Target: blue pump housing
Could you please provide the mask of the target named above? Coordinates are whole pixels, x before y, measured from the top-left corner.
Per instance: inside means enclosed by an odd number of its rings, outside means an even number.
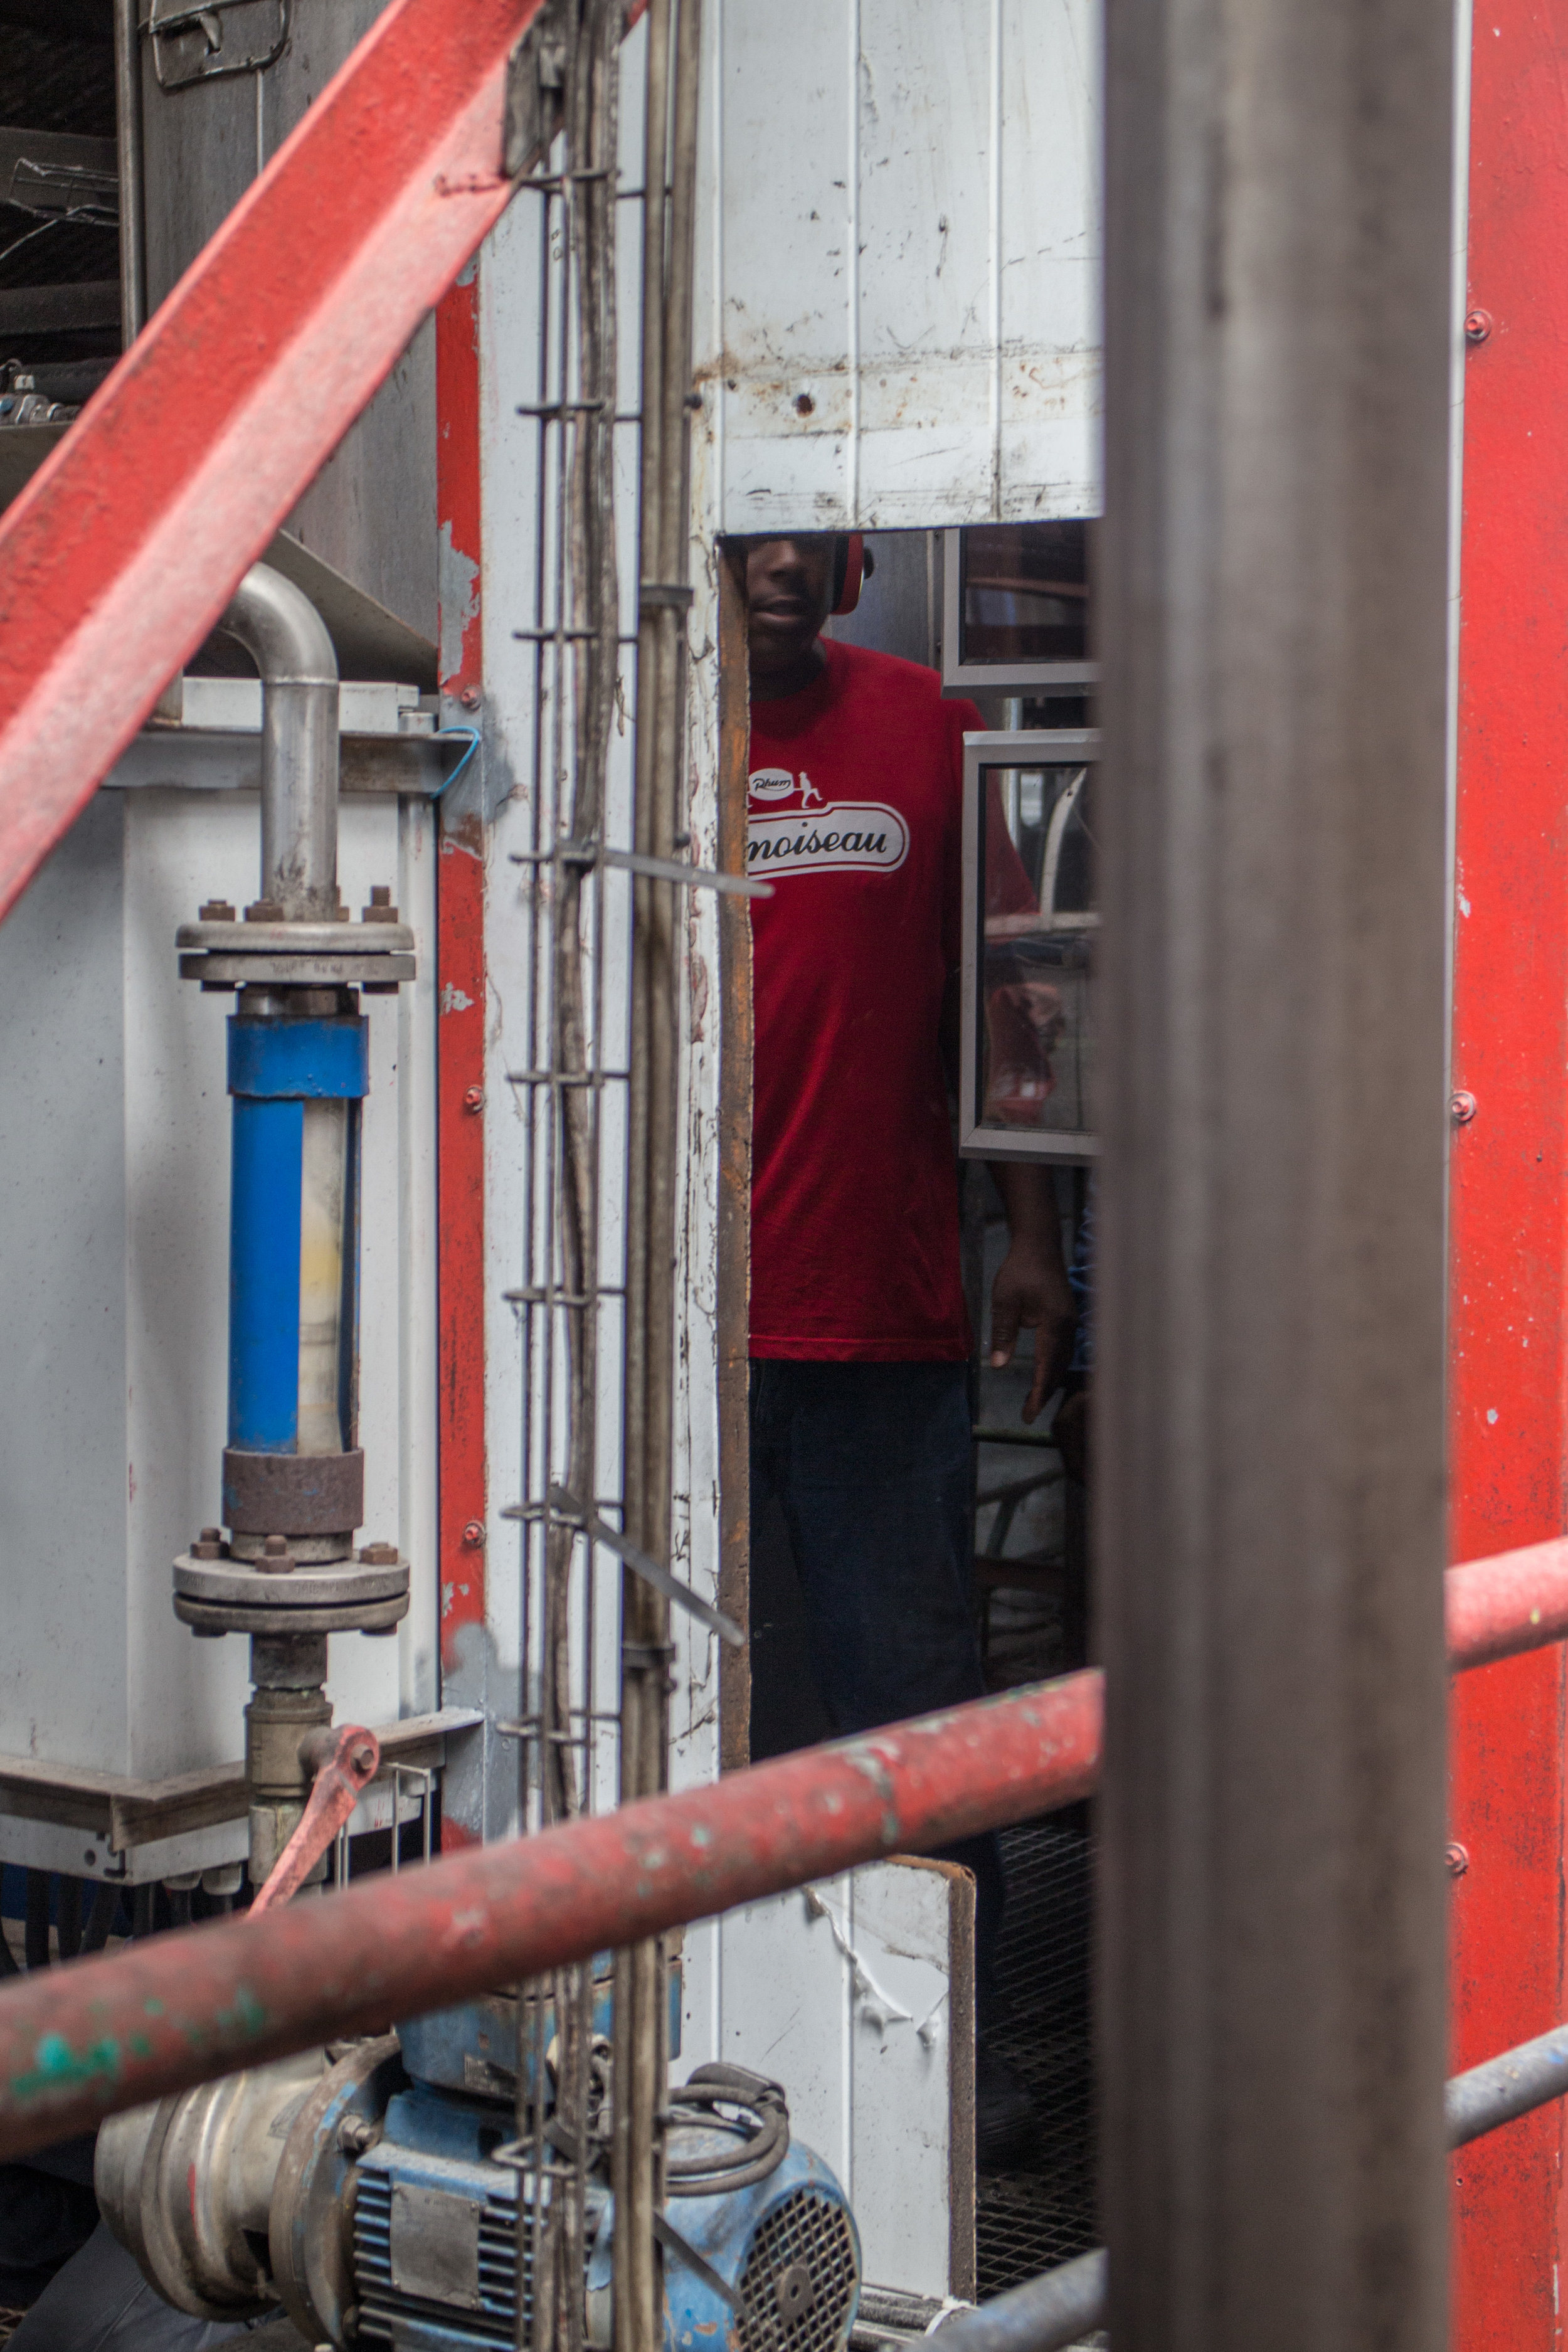
[[[356,2340],[405,2352],[500,2352],[531,2335],[535,2198],[548,2199],[551,2183],[497,2156],[514,2137],[510,2105],[416,2078],[387,2099],[378,2139],[353,2164],[352,2259]],[[665,2352],[845,2352],[858,2298],[861,2252],[845,2193],[824,2160],[792,2140],[764,2179],[668,2200],[660,2219]],[[585,2338],[593,2352],[606,2352],[613,2341],[614,2199],[595,2179],[586,2191]],[[718,2115],[671,2127],[670,2158],[742,2159],[754,2143],[742,2126]],[[432,2062],[449,2075],[455,2053],[472,2055],[477,2012],[466,2004],[437,2032],[429,2020],[406,2036],[405,2066]],[[487,2016],[487,2064],[498,2054],[493,2014]],[[518,2297],[522,2297],[524,2333],[518,2336]]]

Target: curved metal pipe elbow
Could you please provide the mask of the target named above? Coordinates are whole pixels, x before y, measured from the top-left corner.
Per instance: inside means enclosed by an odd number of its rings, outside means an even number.
[[[279,572],[259,562],[247,573],[219,625],[244,645],[256,663],[263,685],[261,898],[278,905],[285,920],[332,920],[337,908],[338,728],[339,681],[335,652],[325,625],[308,597]]]

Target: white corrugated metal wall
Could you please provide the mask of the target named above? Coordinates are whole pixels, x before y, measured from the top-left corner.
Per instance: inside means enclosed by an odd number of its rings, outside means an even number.
[[[712,523],[729,531],[814,527],[916,528],[1095,512],[1100,484],[1100,16],[1098,0],[797,0],[785,9],[753,0],[710,0],[710,77],[697,355],[714,446]]]

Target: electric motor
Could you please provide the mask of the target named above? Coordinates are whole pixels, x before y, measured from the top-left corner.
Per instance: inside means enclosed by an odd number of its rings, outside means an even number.
[[[279,2301],[310,2344],[384,2346],[398,2352],[508,2352],[516,2341],[519,2294],[529,2322],[541,2250],[563,2234],[551,2229],[552,2196],[582,2196],[581,2226],[566,2233],[583,2259],[584,2340],[597,2352],[612,2346],[615,2205],[600,2164],[574,2181],[569,2166],[535,2164],[532,2143],[518,2143],[510,2096],[518,2043],[512,2002],[495,1997],[409,2027],[405,2048],[395,2036],[279,2062],[112,2119],[100,2130],[96,2179],[105,2218],[158,2291],[179,2308],[210,2318],[259,2315]],[[842,2189],[823,2159],[792,2140],[782,2089],[734,2067],[701,2067],[674,2096],[664,2136],[668,2199],[654,2225],[662,2255],[666,2352],[704,2352],[715,2340],[740,2352],[845,2352],[859,2292],[858,2235]],[[452,2077],[485,2086],[479,2095],[456,2087]],[[440,2080],[413,2073],[423,2058]]]

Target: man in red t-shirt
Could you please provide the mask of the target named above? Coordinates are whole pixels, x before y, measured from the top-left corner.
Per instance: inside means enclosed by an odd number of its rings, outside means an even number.
[[[973,704],[943,700],[936,674],[917,665],[822,637],[847,542],[828,535],[750,542],[745,558],[752,708],[748,872],[774,885],[772,898],[752,901],[755,1018],[751,1327],[752,1503],[777,1500],[790,1538],[820,1691],[835,1733],[850,1733],[983,1695],[972,1608],[971,1337],[961,1283],[958,1188],[942,1034],[961,944],[960,861],[963,734],[983,723]],[[992,1168],[1008,1215],[1011,1245],[992,1290],[991,1363],[1009,1361],[1021,1327],[1036,1331],[1034,1379],[1023,1418],[1033,1420],[1064,1370],[1075,1316],[1049,1175],[1037,1167],[1005,1161]],[[952,1850],[976,1872],[978,1970],[984,1985],[999,1928],[1004,1887],[994,1839]],[[1000,853],[986,887],[992,912],[1032,910],[1035,899],[1002,827]]]

